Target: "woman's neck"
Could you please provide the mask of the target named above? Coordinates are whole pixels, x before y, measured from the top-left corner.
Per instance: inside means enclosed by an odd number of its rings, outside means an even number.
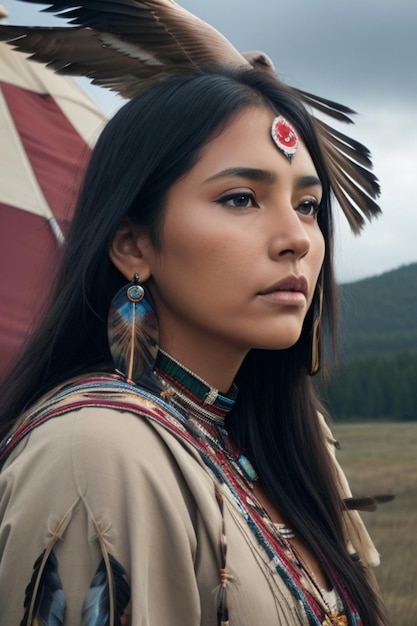
[[[233,384],[226,394],[222,394],[218,389],[212,386],[162,349],[159,350],[155,364],[154,374],[159,378],[163,390],[162,395],[176,402],[187,410],[189,414],[202,419],[211,424],[223,427],[225,418],[234,405],[237,394],[237,387]]]
[[[245,356],[245,353],[239,352],[226,354],[225,350],[205,349],[199,346],[198,350],[187,347],[174,345],[171,342],[160,345],[160,349],[178,362],[185,368],[189,370],[198,377],[204,380],[209,386],[214,388],[223,394],[227,394],[233,384],[233,382]]]

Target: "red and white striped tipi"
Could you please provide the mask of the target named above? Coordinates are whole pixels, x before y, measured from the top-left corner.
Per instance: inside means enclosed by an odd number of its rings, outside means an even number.
[[[55,74],[40,64],[30,61],[21,53],[14,51],[6,44],[0,43],[0,381],[16,357],[27,335],[39,319],[59,260],[62,240],[70,220],[78,187],[94,142],[105,121],[105,117],[94,104],[72,80]]]

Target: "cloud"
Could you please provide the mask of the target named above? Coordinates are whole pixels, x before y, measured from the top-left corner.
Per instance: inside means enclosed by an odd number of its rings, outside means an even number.
[[[262,49],[271,56],[282,78],[289,84],[344,103],[360,112],[356,126],[345,130],[371,148],[377,173],[382,185],[381,205],[384,213],[380,219],[368,226],[361,238],[352,237],[341,216],[337,247],[337,273],[340,280],[345,281],[375,274],[416,260],[417,207],[414,184],[417,174],[417,133],[416,129],[417,85],[415,64],[417,59],[417,3],[413,0],[350,0],[346,2],[331,0],[300,0],[284,3],[274,0],[209,0],[178,0],[181,5],[219,29],[240,51]],[[9,22],[22,24],[65,25],[64,21],[38,11],[38,7],[14,0],[8,0]],[[105,90],[87,86],[88,90],[108,114],[112,114],[122,102]]]
[[[337,263],[339,279],[345,282],[365,276],[377,274],[402,265],[417,261],[416,235],[417,231],[417,202],[414,186],[417,174],[417,133],[415,108],[405,104],[394,111],[386,105],[374,110],[365,124],[362,120],[358,128],[358,132],[367,144],[372,145],[376,172],[380,179],[382,191],[380,201],[383,213],[379,219],[366,226],[364,233],[358,238],[353,237],[341,220],[338,237]]]
[[[417,3],[413,0],[350,0],[342,3],[331,0],[295,0],[289,3],[279,3],[275,0],[261,0],[249,3],[242,0],[212,0],[203,4],[198,0],[183,0],[182,5],[217,27],[241,50],[261,49],[271,56],[282,79],[289,84],[346,104],[359,112],[354,127],[340,129],[361,141],[371,149],[376,172],[382,186],[381,205],[384,215],[367,226],[360,237],[353,236],[340,212],[336,212],[336,221],[339,225],[336,246],[336,265],[338,279],[343,282],[380,273],[417,260],[417,204],[415,200],[414,181],[417,176],[417,84],[415,64],[417,59],[417,39],[415,32],[417,21]]]
[[[182,0],[181,5],[217,27],[241,50],[262,49],[272,57],[281,75],[288,82],[311,90],[322,91],[330,97],[352,94],[355,99],[359,95],[377,99],[383,94],[391,96],[395,91],[417,97],[417,81],[413,80],[417,55],[417,39],[415,35],[415,27],[417,23],[417,5],[414,0],[350,0],[346,2],[336,2],[332,0],[296,0],[286,3],[280,3],[275,0],[260,0],[256,2],[246,2],[242,0],[214,0],[202,4],[200,0]]]

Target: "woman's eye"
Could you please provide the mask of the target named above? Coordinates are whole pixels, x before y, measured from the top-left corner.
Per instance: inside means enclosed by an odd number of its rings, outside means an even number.
[[[233,207],[234,208],[245,208],[256,207],[258,206],[252,193],[244,192],[236,192],[225,195],[221,197],[216,201],[217,203]]]
[[[305,216],[312,217],[316,217],[320,209],[320,205],[317,201],[312,199],[308,199],[301,202],[296,208],[298,212]]]

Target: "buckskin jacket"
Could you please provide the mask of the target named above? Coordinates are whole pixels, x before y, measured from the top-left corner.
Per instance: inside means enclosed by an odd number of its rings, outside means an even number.
[[[28,624],[79,626],[117,625],[136,626],[216,626],[221,623],[237,626],[298,626],[319,623],[306,611],[301,595],[298,599],[271,563],[234,499],[224,489],[221,507],[216,492],[216,478],[192,444],[182,438],[164,423],[166,412],[161,404],[155,404],[150,395],[135,398],[134,406],[123,390],[114,395],[103,392],[87,393],[82,390],[54,404],[52,413],[44,410],[35,427],[24,427],[8,446],[0,476],[0,623],[5,626]],[[366,563],[376,564],[378,556],[357,513],[346,513],[346,536],[350,549],[359,552]],[[227,615],[218,618],[219,598],[224,591],[227,576]],[[334,455],[334,439],[320,415],[318,423],[328,441],[330,454]],[[341,469],[336,465],[343,498],[351,493]],[[45,621],[31,620],[40,613]],[[227,575],[223,566],[227,550]]]

